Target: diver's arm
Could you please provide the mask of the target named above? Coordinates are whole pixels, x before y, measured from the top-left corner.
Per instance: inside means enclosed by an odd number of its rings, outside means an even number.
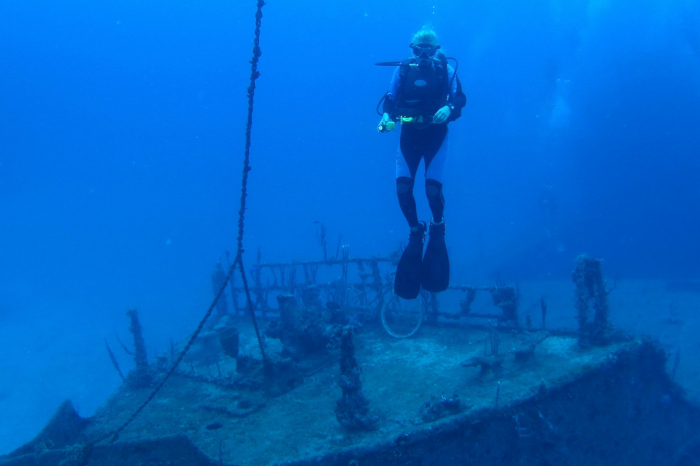
[[[458,76],[454,74],[454,69],[448,65],[448,78],[450,83],[452,83],[448,98],[447,104],[450,108],[450,114],[447,121],[453,121],[460,117],[462,108],[466,105],[467,99],[466,95],[463,93],[461,83]]]
[[[467,102],[467,96],[463,93],[461,83],[458,76],[456,76],[448,100],[449,103],[453,105],[454,108],[461,110],[465,106]]]
[[[394,72],[389,88],[385,96],[382,110],[384,115],[381,121],[388,120],[393,113],[396,105],[396,98],[398,93],[400,76],[399,67],[397,67]]]
[[[385,96],[383,104],[383,121],[385,118],[388,120],[393,112],[395,107],[395,102],[390,96],[388,92]]]
[[[433,117],[433,123],[440,124],[456,120],[461,114],[461,110],[466,104],[466,98],[461,89],[461,84],[458,77],[454,73],[454,69],[448,65],[448,82],[451,84],[446,105],[438,110]]]

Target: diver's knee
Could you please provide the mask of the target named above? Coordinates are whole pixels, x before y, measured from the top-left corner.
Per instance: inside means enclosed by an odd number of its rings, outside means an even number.
[[[442,183],[431,179],[427,179],[425,183],[425,187],[426,195],[429,199],[437,199],[441,198]]]
[[[414,182],[412,178],[404,177],[400,177],[396,179],[396,187],[398,195],[404,195],[412,191]]]

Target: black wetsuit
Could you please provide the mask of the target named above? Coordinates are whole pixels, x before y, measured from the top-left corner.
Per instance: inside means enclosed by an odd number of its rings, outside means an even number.
[[[396,164],[396,177],[397,193],[401,209],[410,226],[414,227],[419,225],[413,191],[415,176],[421,159],[425,159],[426,193],[435,222],[442,221],[445,203],[442,191],[442,184],[447,157],[447,123],[458,118],[466,102],[466,97],[462,91],[459,79],[443,57],[432,59],[429,67],[410,66],[412,62],[417,64],[418,59],[406,60],[394,73],[389,90],[384,101],[383,111],[393,118],[404,116],[421,117],[429,122],[402,124],[399,151]],[[435,124],[429,123],[436,111],[448,104],[452,110],[446,124]]]

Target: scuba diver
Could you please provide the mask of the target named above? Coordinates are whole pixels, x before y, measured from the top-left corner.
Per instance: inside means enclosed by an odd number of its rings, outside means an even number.
[[[440,50],[435,32],[424,29],[415,34],[410,45],[414,56],[401,62],[381,62],[378,66],[397,66],[392,78],[389,89],[383,98],[383,110],[378,129],[381,133],[394,130],[398,121],[401,127],[400,143],[396,161],[396,186],[399,205],[410,227],[409,240],[397,267],[394,289],[396,294],[405,299],[416,299],[421,287],[430,292],[444,291],[449,286],[449,262],[445,241],[443,181],[448,153],[448,123],[457,119],[466,103],[466,97],[462,91],[461,84],[454,68],[447,63],[448,59]],[[423,256],[424,239],[427,228],[426,223],[418,220],[413,190],[415,177],[421,158],[425,161],[425,189],[432,216],[429,229],[429,240]]]

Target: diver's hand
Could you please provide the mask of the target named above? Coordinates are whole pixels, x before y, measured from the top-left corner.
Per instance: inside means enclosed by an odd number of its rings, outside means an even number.
[[[451,113],[451,110],[449,106],[444,106],[437,111],[433,117],[433,123],[440,124],[444,123],[449,117]]]
[[[384,113],[378,125],[378,128],[379,132],[384,132],[389,131],[387,128],[387,124],[391,121],[390,117],[388,113]]]

